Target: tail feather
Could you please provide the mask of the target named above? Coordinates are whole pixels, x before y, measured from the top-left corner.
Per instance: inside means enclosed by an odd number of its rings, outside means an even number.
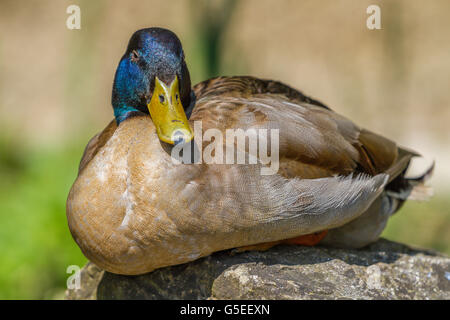
[[[421,173],[414,175],[413,173],[416,162],[416,160],[425,158],[418,158],[416,157],[411,160],[411,163],[406,173],[405,174],[405,178],[412,187],[412,189],[408,197],[408,199],[412,200],[423,201],[429,200],[433,195],[433,189],[431,186],[427,186],[426,183],[431,177],[433,174],[435,166],[435,161],[432,161],[431,165],[429,165],[424,172],[422,167]]]
[[[408,197],[409,200],[422,201],[426,201],[430,199],[433,196],[434,192],[432,187],[424,185],[425,184],[419,184],[421,185],[414,186],[410,193]]]
[[[423,201],[428,200],[433,194],[433,189],[425,184],[432,176],[435,167],[435,163],[433,160],[431,164],[428,164],[424,170],[423,167],[423,163],[425,159],[422,157],[415,156],[411,158],[407,167],[403,172],[390,182],[386,189],[386,194],[392,198],[399,200],[402,202],[408,199]]]
[[[432,175],[434,171],[435,165],[434,159],[430,165],[429,162],[431,162],[423,157],[412,157],[411,161],[405,174],[405,178],[412,183],[425,183]],[[424,169],[425,166],[425,171]]]

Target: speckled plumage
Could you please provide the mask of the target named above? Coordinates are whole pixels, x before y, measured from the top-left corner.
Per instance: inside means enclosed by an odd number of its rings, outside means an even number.
[[[285,239],[329,229],[329,233],[323,242],[330,245],[361,247],[377,239],[389,217],[404,199],[394,202],[391,195],[400,189],[410,191],[412,186],[403,175],[414,153],[398,147],[392,141],[359,127],[349,120],[337,114],[321,103],[281,83],[249,77],[220,77],[203,82],[192,88],[197,100],[189,122],[202,121],[203,130],[214,128],[223,132],[227,129],[279,129],[280,147],[280,167],[277,175],[260,175],[260,165],[194,164],[173,164],[170,154],[170,148],[159,140],[149,115],[140,112],[117,123],[113,121],[89,142],[80,164],[79,175],[70,192],[67,203],[67,215],[70,229],[74,238],[87,258],[108,271],[123,274],[141,274],[161,267],[188,262],[220,250]]]

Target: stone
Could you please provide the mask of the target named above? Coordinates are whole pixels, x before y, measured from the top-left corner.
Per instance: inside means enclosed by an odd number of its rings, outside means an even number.
[[[95,300],[97,297],[97,288],[99,283],[104,275],[104,271],[102,270],[94,264],[89,262],[81,271],[80,274],[81,279],[80,280],[80,289],[70,289],[66,291],[65,299],[70,300]]]
[[[82,299],[95,297],[99,299],[450,299],[450,257],[429,250],[414,248],[387,240],[381,239],[375,243],[362,249],[338,249],[319,246],[312,247],[294,246],[278,246],[266,251],[253,251],[240,253],[230,250],[215,253],[210,256],[186,264],[159,269],[147,274],[138,276],[124,276],[101,271],[90,262],[82,271],[81,288],[78,293],[69,290],[65,297],[69,299]]]

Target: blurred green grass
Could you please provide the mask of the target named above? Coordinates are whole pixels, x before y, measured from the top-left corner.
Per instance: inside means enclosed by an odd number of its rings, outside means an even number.
[[[415,201],[407,201],[403,207],[393,216],[389,220],[387,227],[383,233],[382,236],[390,240],[401,242],[410,245],[426,248],[430,248],[450,255],[450,199],[437,189],[437,194],[428,201],[421,202]]]
[[[79,143],[67,143],[63,146],[51,149],[35,149],[19,148],[17,143],[0,141],[1,154],[0,162],[0,251],[2,255],[0,267],[0,299],[50,299],[63,296],[68,275],[65,271],[69,265],[83,266],[87,261],[73,240],[68,229],[65,214],[65,203],[67,195],[76,176],[78,163],[87,140]],[[422,247],[430,248],[450,254],[450,200],[440,195],[425,203],[409,201],[390,221],[383,235],[386,238]]]
[[[66,268],[71,264],[83,266],[87,261],[73,240],[68,229],[65,214],[65,199],[76,176],[78,163],[84,147],[80,144],[73,144],[59,149],[43,150],[25,150],[18,148],[16,144],[3,142],[0,145],[0,250],[1,254],[0,273],[0,299],[49,299],[62,294],[66,286]]]

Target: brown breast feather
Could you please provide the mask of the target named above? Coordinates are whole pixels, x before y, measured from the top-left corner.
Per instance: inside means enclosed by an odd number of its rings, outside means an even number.
[[[117,128],[116,120],[112,120],[103,131],[95,135],[89,142],[85,148],[82,158],[79,165],[79,175],[85,167],[112,136]]]

